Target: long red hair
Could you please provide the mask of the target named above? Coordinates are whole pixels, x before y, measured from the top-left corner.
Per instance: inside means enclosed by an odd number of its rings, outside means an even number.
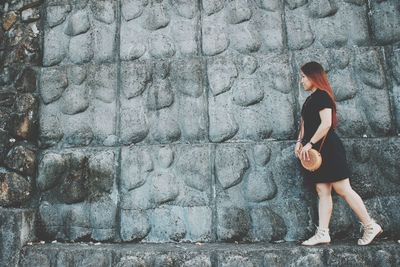
[[[334,94],[330,84],[328,80],[326,72],[320,64],[312,61],[305,64],[301,67],[301,71],[305,74],[312,83],[315,86],[321,90],[327,92],[327,93],[331,99],[333,104],[332,121],[332,128],[336,128],[337,123],[336,108],[336,103]]]

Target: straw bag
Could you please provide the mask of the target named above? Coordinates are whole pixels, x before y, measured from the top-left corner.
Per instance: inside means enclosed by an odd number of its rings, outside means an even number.
[[[315,149],[310,149],[308,152],[309,156],[309,160],[305,159],[307,160],[300,159],[302,166],[307,170],[313,172],[319,169],[322,163],[322,157],[320,153],[321,150],[327,135],[325,135],[320,147],[318,151]]]

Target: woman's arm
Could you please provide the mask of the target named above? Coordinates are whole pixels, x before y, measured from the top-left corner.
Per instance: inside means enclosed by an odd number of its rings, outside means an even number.
[[[297,140],[297,142],[301,141],[303,139],[304,129],[304,125],[303,120],[301,117],[300,123],[300,127],[299,134]]]
[[[331,127],[332,123],[332,109],[329,108],[325,108],[319,112],[321,123],[317,129],[315,133],[310,140],[310,142],[314,144],[316,143],[324,137],[328,132]]]
[[[302,147],[302,143],[301,143],[303,138],[304,132],[304,125],[303,120],[301,117],[300,126],[299,134],[298,136],[295,147],[295,156],[298,157]]]
[[[309,156],[308,151],[312,148],[312,144],[310,144],[310,142],[314,144],[324,137],[328,132],[332,124],[332,109],[328,108],[325,108],[319,112],[321,120],[321,123],[317,129],[315,133],[310,140],[311,141],[304,146],[303,146],[300,152],[299,156],[300,158],[305,160],[309,160]]]

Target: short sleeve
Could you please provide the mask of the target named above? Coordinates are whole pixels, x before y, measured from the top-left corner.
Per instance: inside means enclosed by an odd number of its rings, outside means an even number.
[[[326,108],[330,108],[333,109],[333,103],[329,95],[325,91],[321,91],[321,92],[318,96],[315,102],[315,106],[317,111],[318,111],[322,110]]]

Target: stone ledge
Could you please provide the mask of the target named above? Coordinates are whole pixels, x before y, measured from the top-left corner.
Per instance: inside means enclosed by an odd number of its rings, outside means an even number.
[[[24,247],[21,252],[20,266],[148,266],[283,266],[400,266],[400,244],[396,241],[377,241],[367,247],[362,247],[355,245],[356,240],[344,242],[340,241],[327,245],[312,247],[304,247],[292,242],[278,244],[264,243],[242,244],[225,243],[199,244],[170,243],[162,244],[89,244],[85,243],[73,244],[36,244]]]

